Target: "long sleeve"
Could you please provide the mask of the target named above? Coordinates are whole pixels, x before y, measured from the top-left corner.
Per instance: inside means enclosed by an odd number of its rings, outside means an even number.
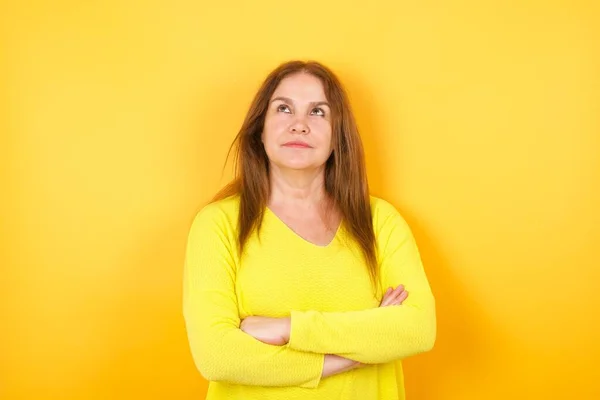
[[[344,312],[292,311],[289,348],[302,351],[337,354],[364,363],[384,363],[403,358],[430,350],[434,345],[436,333],[435,301],[423,267],[418,249],[410,229],[396,209],[388,203],[380,199],[378,221],[375,221],[381,285],[383,289],[403,284],[409,294],[403,305]]]
[[[240,324],[235,287],[235,234],[230,222],[218,208],[208,205],[195,218],[190,229],[185,258],[183,311],[191,353],[198,370],[207,380],[257,386],[299,386],[307,388],[316,388],[320,381],[325,355],[298,351],[284,346],[274,346],[262,343],[239,329]]]

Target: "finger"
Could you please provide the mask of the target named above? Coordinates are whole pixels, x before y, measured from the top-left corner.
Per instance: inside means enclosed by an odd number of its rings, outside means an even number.
[[[386,306],[391,305],[394,300],[396,296],[395,292],[391,287],[382,301],[381,306]]]
[[[392,306],[396,306],[402,304],[408,294],[403,293],[407,293],[405,287],[404,289],[404,285],[399,285],[388,297],[388,299],[386,299],[386,305]]]
[[[398,298],[397,297],[401,295],[401,294],[405,289],[403,285],[400,285],[394,289],[390,294],[388,297],[393,301],[394,301]]]
[[[386,302],[389,301],[389,296],[392,291],[392,289],[393,288],[389,287],[384,294],[384,295],[380,304],[380,306],[383,306],[388,303]]]
[[[401,305],[408,296],[408,291],[403,291],[396,299],[393,303],[393,305]]]
[[[399,285],[394,291],[394,292],[396,296],[403,292],[405,289],[404,285]]]
[[[392,287],[389,287],[386,291],[383,296],[383,299],[387,298],[392,293],[393,289]]]

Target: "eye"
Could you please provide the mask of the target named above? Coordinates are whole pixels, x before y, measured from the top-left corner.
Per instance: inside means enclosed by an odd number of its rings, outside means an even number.
[[[314,108],[312,112],[312,113],[316,113],[316,115],[321,116],[325,116],[325,111],[321,108]]]
[[[288,106],[284,104],[282,104],[277,107],[277,112],[291,113],[291,112]]]

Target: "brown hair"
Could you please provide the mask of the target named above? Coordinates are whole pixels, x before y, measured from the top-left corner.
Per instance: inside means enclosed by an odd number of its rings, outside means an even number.
[[[336,208],[341,213],[344,227],[359,245],[367,263],[373,285],[377,280],[377,268],[375,240],[363,148],[356,123],[345,89],[334,73],[319,62],[290,61],[280,65],[269,74],[254,97],[241,128],[229,150],[227,158],[235,145],[236,149],[234,160],[236,178],[215,196],[214,201],[238,194],[240,198],[238,249],[241,253],[248,238],[255,229],[259,231],[270,193],[269,176],[269,162],[261,138],[266,115],[271,97],[284,77],[297,73],[308,73],[320,79],[323,85],[326,97],[331,106],[332,128],[332,154],[326,162],[325,171],[325,190]]]

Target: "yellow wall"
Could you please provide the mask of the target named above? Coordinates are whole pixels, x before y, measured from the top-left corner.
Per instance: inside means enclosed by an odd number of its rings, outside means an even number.
[[[599,399],[600,275],[600,104],[599,7],[591,1],[369,1],[364,7],[344,0],[315,2],[245,1],[4,1],[0,19],[2,36],[1,66],[2,252],[0,391],[1,399],[201,399],[205,387],[189,356],[181,312],[181,271],[186,234],[193,214],[231,175],[220,173],[225,153],[263,76],[280,62],[292,58],[317,58],[334,68],[348,86],[366,144],[372,190],[400,208],[415,230],[439,305],[439,337],[435,351],[405,362],[409,399],[534,399]]]

